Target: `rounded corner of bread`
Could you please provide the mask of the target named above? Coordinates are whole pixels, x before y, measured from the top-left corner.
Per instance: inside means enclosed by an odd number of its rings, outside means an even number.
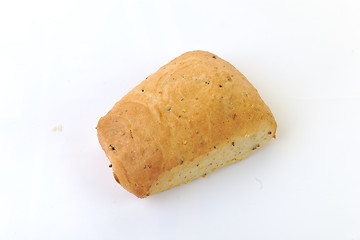
[[[134,176],[131,176],[127,175],[126,171],[122,170],[121,168],[117,167],[115,162],[115,164],[113,164],[114,169],[115,167],[113,174],[115,181],[119,184],[125,189],[129,192],[135,195],[136,197],[141,198],[145,198],[149,195],[149,191],[151,183],[146,182],[142,182],[138,179],[134,178]]]
[[[219,168],[242,159],[275,136],[277,125],[270,110],[263,101],[257,91],[239,71],[234,68],[231,64],[209,52],[197,50],[185,53],[175,59],[155,72],[124,96],[99,122],[97,128],[99,141],[111,162],[118,181],[124,188],[138,197],[143,198],[182,184],[209,173]]]

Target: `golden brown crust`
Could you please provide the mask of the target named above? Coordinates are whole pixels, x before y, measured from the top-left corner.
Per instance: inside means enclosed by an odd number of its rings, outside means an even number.
[[[112,163],[115,179],[126,189],[141,198],[146,197],[149,193],[151,187],[161,174],[177,166],[209,152],[228,139],[271,129],[275,129],[271,134],[275,137],[276,123],[271,112],[262,100],[256,90],[240,72],[234,68],[231,64],[208,52],[200,51],[192,51],[184,54],[162,67],[155,73],[151,75],[128,93],[109,111],[107,115],[101,118],[97,126],[99,142]]]

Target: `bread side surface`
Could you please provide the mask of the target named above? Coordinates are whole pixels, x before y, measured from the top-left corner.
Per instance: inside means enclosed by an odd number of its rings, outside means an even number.
[[[184,54],[162,67],[133,89],[118,102],[114,106],[99,122],[97,127],[99,142],[112,164],[115,179],[126,189],[130,192],[141,198],[183,183],[207,173],[199,169],[194,168],[194,163],[198,164],[209,161],[208,154],[220,154],[216,163],[220,167],[231,162],[230,157],[234,155],[235,148],[227,149],[230,140],[246,143],[250,136],[256,139],[263,134],[269,137],[275,137],[276,123],[271,112],[262,100],[256,90],[241,73],[230,64],[217,56],[208,52],[200,51],[192,51]],[[193,172],[186,179],[174,181],[176,174],[189,171]],[[232,159],[240,160],[247,155],[245,148],[241,154]],[[257,144],[261,146],[265,143],[259,140]]]
[[[271,131],[275,129],[268,129],[268,131],[262,132],[255,134],[250,134],[243,137],[237,137],[233,139],[230,139],[215,149],[191,161],[189,161],[170,170],[163,173],[152,186],[150,190],[150,195],[167,190],[171,188],[185,183],[185,184],[194,179],[207,176],[210,173],[220,168],[243,159],[249,154],[267,143],[273,136]]]

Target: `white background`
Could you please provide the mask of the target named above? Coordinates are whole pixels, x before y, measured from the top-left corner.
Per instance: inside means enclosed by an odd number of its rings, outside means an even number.
[[[320,1],[313,0],[277,1],[68,1],[0,1],[0,229],[0,239],[277,239],[323,239],[360,240],[360,4],[358,0]],[[257,89],[274,114],[278,124],[278,138],[243,161],[221,169],[206,177],[142,200],[128,193],[114,181],[108,161],[98,143],[95,129],[97,122],[122,96],[150,74],[180,54],[197,49],[210,51],[228,61],[241,71]],[[57,123],[63,126],[63,132],[51,131]]]

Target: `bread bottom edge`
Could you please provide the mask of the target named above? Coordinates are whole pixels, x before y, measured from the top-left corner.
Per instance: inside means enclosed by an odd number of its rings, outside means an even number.
[[[243,160],[248,155],[268,142],[273,136],[266,131],[256,134],[250,134],[243,137],[238,137],[231,140],[220,146],[210,152],[176,167],[160,175],[159,177],[150,188],[149,195],[152,195],[169,189],[173,187],[188,183],[190,181],[200,177],[204,177],[210,173],[220,168],[235,162]]]

